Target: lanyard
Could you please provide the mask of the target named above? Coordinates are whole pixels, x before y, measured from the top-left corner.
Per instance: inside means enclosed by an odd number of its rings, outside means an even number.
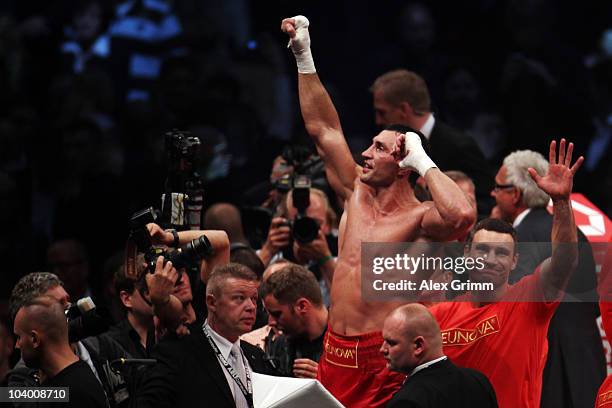
[[[246,382],[246,388],[245,386],[233,367],[228,362],[222,354],[210,334],[206,324],[202,325],[203,332],[214,351],[218,359],[239,387],[245,398],[250,408],[254,408],[252,386],[250,372],[248,368],[248,364],[243,355],[242,357],[244,368],[245,368]]]

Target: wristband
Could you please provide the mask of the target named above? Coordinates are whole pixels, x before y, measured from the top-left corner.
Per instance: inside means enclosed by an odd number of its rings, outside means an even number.
[[[316,71],[310,47],[310,39],[308,30],[309,22],[306,17],[300,15],[294,17],[296,34],[294,38],[290,39],[288,46],[290,46],[296,60],[298,72],[304,74],[314,74]]]
[[[407,155],[399,164],[399,168],[409,168],[415,170],[420,176],[424,177],[426,172],[431,168],[436,168],[437,166],[424,150],[421,143],[420,137],[415,132],[407,132],[405,135],[405,154],[407,151]]]
[[[173,237],[173,240],[172,247],[177,248],[180,246],[179,240],[179,236],[177,231],[175,230],[177,229],[167,229],[166,232],[168,232],[172,233]]]
[[[317,261],[318,266],[322,267],[323,266],[330,260],[331,260],[334,258],[333,255],[330,254],[322,258]]]

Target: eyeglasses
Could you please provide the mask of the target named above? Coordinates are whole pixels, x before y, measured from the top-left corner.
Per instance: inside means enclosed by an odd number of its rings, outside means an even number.
[[[496,191],[504,189],[512,188],[516,187],[514,185],[510,184],[499,184],[495,183],[495,185],[494,190]]]

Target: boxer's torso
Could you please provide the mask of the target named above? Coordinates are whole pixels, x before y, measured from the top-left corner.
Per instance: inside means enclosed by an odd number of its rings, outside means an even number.
[[[355,335],[382,330],[382,324],[388,313],[405,302],[367,302],[362,300],[361,291],[361,242],[413,242],[426,240],[421,227],[422,218],[431,204],[422,204],[416,200],[401,204],[391,211],[381,211],[376,208],[375,198],[371,189],[357,180],[354,191],[346,203],[340,224],[339,247],[339,255],[334,273],[331,291],[330,325],[334,332],[345,335]]]

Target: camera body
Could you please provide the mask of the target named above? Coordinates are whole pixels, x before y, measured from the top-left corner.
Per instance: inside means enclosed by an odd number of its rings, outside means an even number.
[[[85,297],[72,304],[69,308],[64,311],[68,322],[69,341],[72,343],[91,336],[95,336],[108,330],[109,324],[108,320],[97,313],[96,305],[90,297]]]
[[[195,230],[200,229],[202,222],[203,194],[203,184],[202,179],[197,171],[197,164],[201,143],[200,139],[189,132],[185,132],[175,129],[165,134],[165,145],[167,165],[167,177],[165,183],[164,193],[162,197],[161,225],[179,230],[191,229]]]
[[[150,234],[145,225],[155,222],[156,216],[154,209],[150,207],[134,213],[130,220],[130,233],[129,238],[136,246],[139,252],[143,252],[148,271],[154,273],[158,256],[164,256],[164,263],[170,261],[179,273],[178,283],[181,278],[181,269],[193,267],[202,259],[213,255],[214,251],[210,242],[205,235],[193,240],[183,247],[175,250],[153,246]]]
[[[320,226],[316,220],[306,215],[306,211],[310,205],[310,196],[311,180],[308,175],[296,175],[293,180],[292,201],[294,206],[298,212],[295,218],[289,222],[293,239],[302,244],[312,242],[318,235]]]

